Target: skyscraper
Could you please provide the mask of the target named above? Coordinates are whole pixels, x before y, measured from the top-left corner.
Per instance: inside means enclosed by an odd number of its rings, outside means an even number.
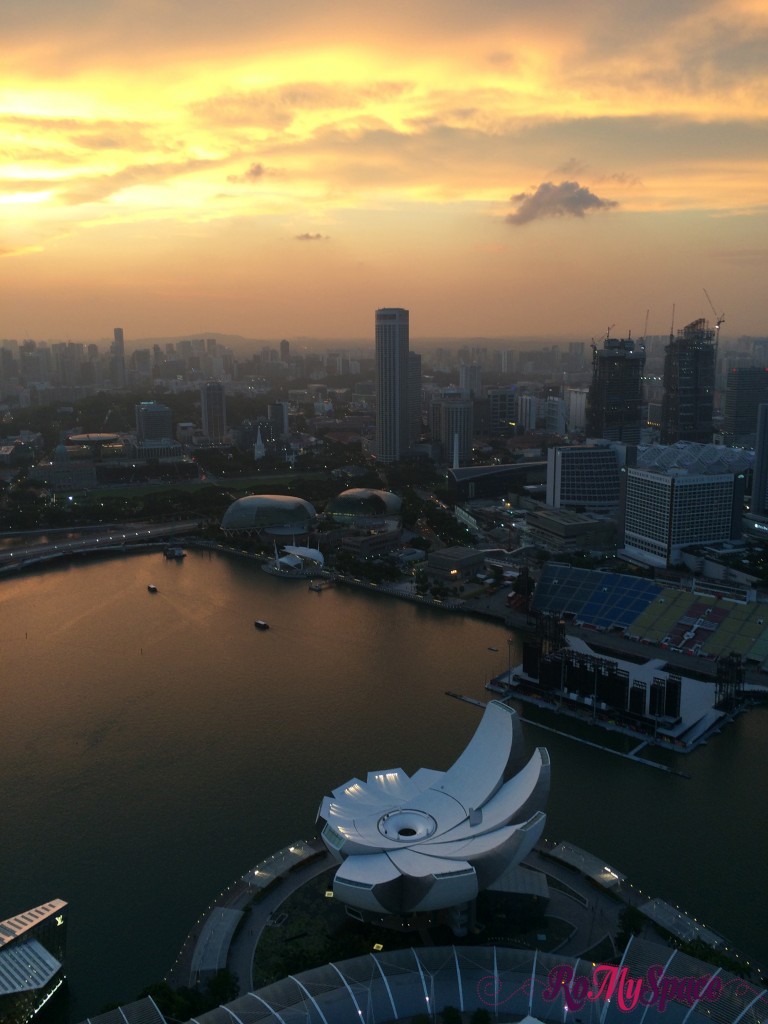
[[[726,388],[723,431],[725,443],[729,445],[746,444],[751,445],[754,438],[759,407],[768,401],[768,368],[751,366],[731,367],[726,379]]]
[[[676,338],[671,338],[665,350],[664,371],[664,393],[662,402],[661,443],[672,444],[680,440],[708,443],[712,440],[713,426],[716,350],[715,330],[709,328],[706,319],[697,319],[679,331]]]
[[[409,325],[409,310],[398,308],[377,309],[375,319],[376,405],[375,455],[379,461],[386,463],[398,461],[407,453],[409,444],[408,385]]]
[[[645,364],[645,350],[641,345],[637,350],[632,339],[605,338],[602,351],[593,345],[593,374],[586,405],[586,432],[588,437],[601,438],[628,443],[639,443],[643,417],[642,377]]]
[[[122,328],[114,328],[113,335],[113,340],[110,350],[110,376],[112,384],[117,388],[124,388],[126,383],[125,360],[124,333]]]
[[[441,442],[443,461],[455,468],[471,463],[473,430],[473,403],[470,399],[456,398],[439,401],[436,408],[437,440]]]
[[[750,508],[752,514],[759,517],[764,517],[768,508],[768,404],[761,404],[758,409],[756,432],[755,453]]]
[[[408,357],[408,403],[409,437],[410,442],[418,442],[422,432],[422,398],[421,394],[422,376],[422,364],[421,355],[410,351]]]
[[[209,382],[201,385],[201,397],[202,431],[213,443],[218,444],[224,440],[226,433],[226,409],[224,383],[219,382]]]
[[[141,442],[166,440],[172,437],[172,410],[164,404],[151,401],[138,403],[135,407],[136,431],[137,441]]]

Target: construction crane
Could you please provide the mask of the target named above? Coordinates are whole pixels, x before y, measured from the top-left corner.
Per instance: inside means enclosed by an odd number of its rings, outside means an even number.
[[[725,318],[724,313],[718,314],[705,287],[703,290],[712,311],[715,317],[716,323],[715,322],[716,340],[718,336],[721,324],[725,322]]]

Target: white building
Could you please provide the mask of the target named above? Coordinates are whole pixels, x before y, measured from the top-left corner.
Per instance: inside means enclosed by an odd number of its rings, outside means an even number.
[[[588,394],[588,390],[584,389],[569,389],[566,391],[567,413],[568,429],[569,433],[584,433],[586,429],[586,403]]]
[[[655,469],[625,468],[625,492],[623,506],[623,552],[631,558],[654,566],[665,567],[681,563],[683,549],[695,545],[717,543],[740,537],[744,486],[744,474],[726,473],[693,473],[686,469],[672,468],[664,470]]]

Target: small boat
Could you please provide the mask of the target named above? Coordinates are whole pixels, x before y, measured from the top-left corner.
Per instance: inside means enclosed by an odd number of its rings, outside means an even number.
[[[158,589],[156,585],[150,584],[147,587],[148,592],[151,593],[157,593]]]
[[[182,559],[187,556],[183,548],[176,546],[170,546],[165,549],[164,554],[167,559]]]
[[[270,628],[268,623],[264,620],[258,619],[254,621],[255,628],[262,631],[267,630]]]
[[[487,649],[492,652],[498,652],[499,649],[497,647],[489,646]]]

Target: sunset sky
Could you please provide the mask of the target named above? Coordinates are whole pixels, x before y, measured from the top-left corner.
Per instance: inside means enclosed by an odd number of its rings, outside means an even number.
[[[768,334],[768,4],[761,0],[414,0],[375,4],[360,0],[4,0],[0,9],[0,338],[98,340],[121,324],[130,338],[223,332],[258,338],[370,338],[376,306],[409,307],[412,337],[602,336],[611,324],[616,335],[663,334],[695,318],[725,314],[721,338]]]

